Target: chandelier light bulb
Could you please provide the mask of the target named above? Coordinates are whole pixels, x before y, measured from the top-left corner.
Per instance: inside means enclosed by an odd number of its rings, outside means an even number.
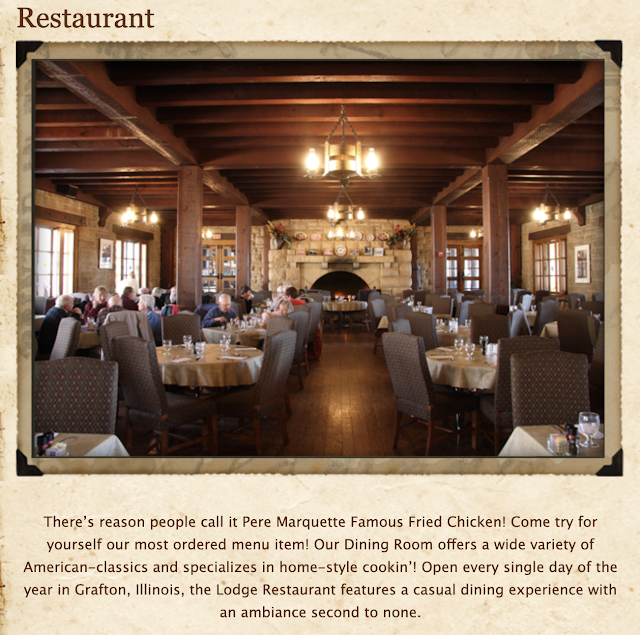
[[[373,171],[378,167],[378,160],[375,154],[374,148],[370,148],[369,153],[366,160],[366,166],[368,170]]]
[[[360,220],[364,220],[364,213],[362,208],[359,208],[359,210],[357,214],[357,219]]]
[[[329,230],[328,235],[329,240],[332,240],[334,236],[333,231],[334,230]]]
[[[571,221],[571,212],[568,207],[564,213],[564,219],[569,221],[570,219]]]
[[[211,230],[209,228],[206,233],[206,237],[210,239],[211,237],[212,239],[212,235],[213,235]]]
[[[157,214],[154,212],[152,212],[150,218],[151,225],[152,224],[157,224],[158,220]]]
[[[478,233],[474,230],[473,229],[470,233],[470,237],[472,238],[476,238],[477,234]]]
[[[331,221],[332,220],[335,218],[335,212],[333,208],[334,207],[329,207],[328,213],[328,217]]]
[[[338,227],[337,232],[337,238],[342,238],[343,236],[343,231],[341,227]]]
[[[310,148],[308,157],[306,165],[309,170],[314,171],[319,167],[319,161],[314,148]]]

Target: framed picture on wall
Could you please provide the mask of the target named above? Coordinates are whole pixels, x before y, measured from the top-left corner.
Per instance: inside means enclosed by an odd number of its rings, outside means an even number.
[[[298,255],[302,255],[302,256],[306,255],[306,249],[304,248],[297,248],[296,250],[296,254]]]
[[[318,255],[318,250],[316,249],[310,249],[307,255],[314,256]]]
[[[575,283],[590,283],[590,245],[583,245],[581,246],[576,246],[575,251]]]
[[[374,248],[374,256],[384,256],[384,248]]]
[[[364,250],[364,255],[367,256],[371,256],[372,254],[372,248],[370,247],[365,247]]]
[[[101,238],[99,244],[99,269],[114,269],[114,240],[106,239]]]

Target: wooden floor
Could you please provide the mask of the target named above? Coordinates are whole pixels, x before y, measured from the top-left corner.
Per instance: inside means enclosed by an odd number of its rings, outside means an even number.
[[[263,421],[261,428],[265,456],[296,457],[311,457],[424,456],[426,445],[426,427],[416,423],[401,428],[397,450],[392,448],[395,417],[393,392],[382,349],[378,347],[377,357],[373,355],[374,334],[360,330],[326,331],[323,335],[323,348],[320,360],[310,362],[310,375],[304,377],[304,389],[300,391],[297,376],[291,375],[288,383],[293,413],[287,424],[290,443],[284,446],[278,421]],[[471,448],[469,434],[461,436],[460,446],[456,446],[456,437],[435,441],[432,455],[437,456],[493,456],[492,448],[486,438],[476,451]],[[218,456],[256,456],[255,446],[250,440],[218,437]],[[132,453],[136,455],[154,454],[153,435],[149,434],[136,441]],[[231,431],[237,423],[234,419],[219,417],[218,429]],[[182,455],[199,457],[203,451],[201,445],[194,445]],[[124,423],[119,419],[117,433],[124,440]],[[199,431],[194,426],[193,435]]]

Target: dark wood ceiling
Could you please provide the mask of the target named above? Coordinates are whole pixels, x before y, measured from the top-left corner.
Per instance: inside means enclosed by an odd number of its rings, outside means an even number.
[[[481,168],[491,162],[509,165],[509,206],[513,223],[529,220],[548,183],[561,205],[575,208],[602,197],[604,176],[604,88],[602,61],[448,61],[46,61],[37,62],[35,113],[35,171],[38,185],[74,184],[86,199],[119,212],[127,206],[135,187],[166,224],[175,223],[177,199],[177,168],[181,165],[200,165],[205,169],[204,224],[233,224],[236,204],[260,208],[268,218],[324,218],[338,191],[338,181],[304,179],[307,151],[314,146],[321,157],[323,143],[339,117],[341,104],[365,148],[376,147],[381,177],[374,181],[353,178],[348,191],[355,205],[363,207],[368,218],[402,218],[428,224],[430,205],[447,204],[448,224],[480,224],[482,217]]]

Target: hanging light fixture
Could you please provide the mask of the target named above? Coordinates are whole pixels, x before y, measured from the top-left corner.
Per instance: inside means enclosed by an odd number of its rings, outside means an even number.
[[[533,219],[538,222],[538,226],[544,226],[549,220],[560,221],[562,219],[570,223],[572,213],[568,206],[561,217],[561,207],[556,197],[551,190],[547,183],[541,204],[534,212]],[[550,194],[556,204],[555,207],[547,205],[547,199]]]
[[[152,228],[157,227],[158,221],[158,217],[155,211],[152,211],[148,217],[146,202],[140,193],[139,197],[144,205],[141,209],[141,218],[138,217],[138,209],[135,204],[135,199],[137,192],[137,186],[136,186],[129,205],[121,217],[121,225],[124,227],[128,226],[136,222],[141,222],[145,225]]]
[[[483,230],[484,229],[480,228],[477,230],[475,229],[471,230],[470,234],[470,238],[474,239],[479,238],[477,239],[482,239],[483,237]]]
[[[328,176],[339,180],[342,187],[348,187],[350,178],[357,176],[364,178],[373,179],[381,176],[377,173],[378,161],[374,148],[370,148],[363,167],[361,141],[345,114],[345,108],[342,104],[340,117],[326,139],[324,146],[324,172],[321,173],[320,162],[314,147],[310,149],[307,159],[307,172],[304,177],[315,179]],[[331,144],[331,138],[339,124],[341,128],[341,144]],[[346,144],[345,123],[355,139],[355,144]]]
[[[333,205],[329,208],[327,216],[329,222],[334,228],[344,221],[353,221],[354,216],[353,203],[345,187],[341,185],[336,199]],[[357,216],[357,223],[361,225],[364,221],[364,211],[360,207]],[[343,193],[349,203],[347,204],[339,204]]]

